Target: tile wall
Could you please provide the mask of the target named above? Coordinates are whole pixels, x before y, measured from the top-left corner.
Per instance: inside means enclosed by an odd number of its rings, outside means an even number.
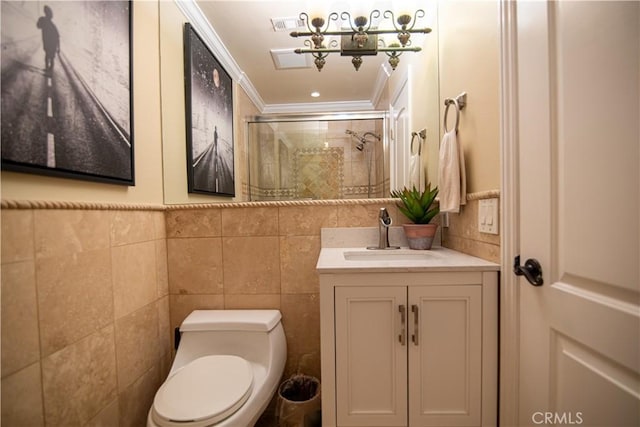
[[[499,198],[499,191],[491,191],[484,193],[475,193],[470,195],[466,205],[462,206],[460,214],[449,214],[449,227],[442,230],[442,245],[451,249],[485,259],[496,263],[500,263],[500,236],[491,234],[481,233],[478,230],[478,219],[479,199]]]
[[[168,371],[171,355],[166,237],[163,211],[34,209],[2,209],[2,306],[1,373],[2,399],[1,424],[8,426],[142,426],[156,390]]]
[[[384,170],[384,144],[368,134],[366,150],[360,151],[356,148],[358,140],[344,133],[348,129],[362,135],[368,132],[383,137],[383,119],[360,119],[358,120],[343,120],[315,121],[319,127],[308,128],[310,122],[288,123],[276,122],[272,123],[258,122],[249,124],[249,175],[250,183],[243,182],[242,187],[251,190],[250,198],[254,201],[311,199],[352,199],[383,197],[388,196],[389,172]],[[371,181],[371,196],[368,197],[369,181]]]
[[[288,356],[285,377],[298,371],[320,377],[319,302],[319,282],[315,267],[320,249],[320,228],[327,227],[376,226],[379,208],[385,206],[397,217],[397,210],[393,204],[374,203],[356,204],[278,206],[255,207],[248,204],[237,204],[233,207],[171,209],[167,211],[167,240],[171,328],[178,326],[189,312],[197,308],[276,308],[281,310],[288,347]]]
[[[193,309],[274,308],[281,309],[288,348],[285,378],[298,371],[320,377],[319,284],[315,266],[320,249],[321,227],[376,227],[379,207],[386,207],[397,225],[405,220],[392,202],[372,201],[319,203],[245,203],[168,207],[164,210],[72,209],[2,209],[2,425],[142,426],[154,395],[169,370],[173,345],[172,332]],[[498,237],[474,234],[473,200],[458,218],[451,216],[451,227],[443,233],[444,245],[494,261],[499,254]],[[273,404],[259,425],[273,425]]]

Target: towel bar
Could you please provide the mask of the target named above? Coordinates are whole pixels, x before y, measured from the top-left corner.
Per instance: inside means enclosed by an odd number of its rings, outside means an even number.
[[[446,106],[444,114],[444,128],[445,132],[448,132],[447,125],[447,118],[449,107],[452,105],[454,105],[456,109],[456,119],[454,128],[457,134],[458,131],[460,112],[466,105],[466,100],[467,96],[466,92],[463,92],[454,99],[452,98],[446,98],[444,102],[445,106]]]
[[[426,128],[424,128],[417,132],[415,132],[415,131],[411,133],[412,137],[410,145],[410,151],[411,155],[415,155],[414,146],[414,140],[417,135],[419,137],[418,144],[418,151],[417,153],[420,157],[423,143],[426,139]]]

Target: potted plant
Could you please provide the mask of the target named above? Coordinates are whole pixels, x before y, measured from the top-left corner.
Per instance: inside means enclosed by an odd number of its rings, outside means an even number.
[[[438,225],[429,223],[439,212],[439,206],[432,206],[438,193],[438,188],[431,189],[430,183],[428,182],[424,191],[419,191],[414,185],[411,190],[405,187],[401,190],[391,190],[391,196],[400,200],[397,204],[399,210],[414,224],[403,224],[404,231],[411,249],[419,249],[423,250],[431,248]]]

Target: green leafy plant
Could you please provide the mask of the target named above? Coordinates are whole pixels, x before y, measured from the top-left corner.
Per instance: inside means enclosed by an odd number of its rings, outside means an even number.
[[[400,200],[397,204],[400,211],[410,220],[416,224],[428,224],[439,212],[439,206],[432,207],[434,201],[438,193],[438,188],[431,189],[430,183],[427,183],[426,188],[423,192],[416,189],[415,184],[411,190],[405,187],[401,190],[392,190],[390,195],[394,198],[399,198]]]

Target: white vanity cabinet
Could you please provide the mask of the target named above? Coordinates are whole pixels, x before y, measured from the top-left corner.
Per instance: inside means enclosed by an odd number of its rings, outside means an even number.
[[[323,426],[493,426],[497,425],[498,279],[497,265],[488,263],[486,268],[477,265],[473,268],[398,269],[389,268],[369,271],[365,268],[337,270],[319,268],[320,280]]]

